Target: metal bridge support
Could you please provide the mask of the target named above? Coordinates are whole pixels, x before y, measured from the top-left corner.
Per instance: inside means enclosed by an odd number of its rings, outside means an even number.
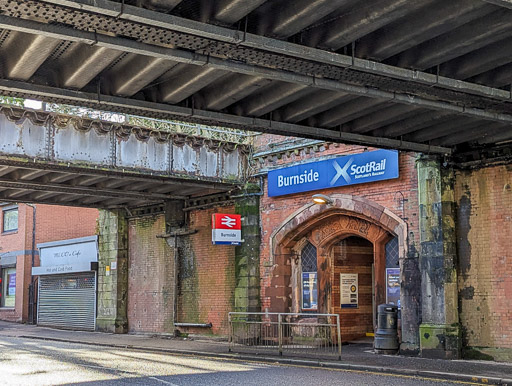
[[[419,222],[420,228],[420,267],[422,287],[422,322],[420,326],[420,345],[421,355],[425,357],[459,358],[461,350],[461,340],[458,307],[456,260],[455,206],[453,183],[453,170],[444,168],[439,158],[425,157],[419,160],[417,165],[420,214]]]
[[[128,328],[127,317],[128,270],[128,224],[123,210],[100,210],[99,225],[99,248],[97,309],[96,328],[100,331],[118,333],[126,333]]]

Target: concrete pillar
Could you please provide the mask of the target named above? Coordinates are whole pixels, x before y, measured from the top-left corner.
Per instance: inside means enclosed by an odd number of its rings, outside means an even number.
[[[444,168],[439,158],[423,157],[417,162],[418,176],[418,187],[420,211],[420,267],[422,286],[422,322],[420,326],[420,345],[421,355],[426,357],[455,358],[460,357],[461,341],[458,308],[456,262],[455,203],[453,184],[453,170]]]
[[[260,278],[259,265],[260,247],[259,200],[259,196],[254,193],[249,193],[238,198],[235,204],[235,209],[236,213],[242,215],[242,237],[244,241],[240,246],[235,247],[235,296],[234,301],[235,311],[240,312],[261,312],[260,293]]]
[[[96,324],[97,330],[106,332],[121,333],[126,333],[128,328],[127,317],[128,266],[128,226],[127,221],[122,210],[100,210],[99,223],[99,233],[98,237],[99,247],[98,280],[98,302]]]

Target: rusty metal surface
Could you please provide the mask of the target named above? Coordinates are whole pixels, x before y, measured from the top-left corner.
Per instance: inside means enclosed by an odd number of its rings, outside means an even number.
[[[193,197],[229,191],[244,182],[247,165],[248,146],[180,134],[151,130],[140,127],[57,114],[32,111],[18,108],[0,107],[0,200],[7,200],[101,207],[134,206],[154,204],[171,199],[187,200]]]
[[[164,1],[52,0],[0,0],[0,56],[5,65],[0,78],[0,93],[16,96],[24,96],[96,107],[99,101],[113,111],[125,111],[162,118],[178,117],[183,120],[336,141],[395,147],[418,151],[448,153],[468,146],[489,145],[512,138],[512,107],[510,90],[512,58],[504,53],[512,43],[512,9],[480,0],[422,0],[411,2],[400,0],[370,0],[362,6],[355,0],[281,2],[270,0],[208,2],[203,0]],[[454,118],[467,119],[468,125],[481,127],[469,136],[444,132],[438,128]],[[339,118],[337,112],[360,105],[388,103],[390,108],[370,109],[362,107],[351,116]],[[417,121],[417,114],[439,116],[429,126]]]

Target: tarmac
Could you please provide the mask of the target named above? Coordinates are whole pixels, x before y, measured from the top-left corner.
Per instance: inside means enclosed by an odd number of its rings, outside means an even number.
[[[433,359],[396,355],[380,355],[373,352],[371,342],[361,341],[342,346],[341,360],[320,358],[279,356],[253,351],[238,352],[235,347],[230,353],[228,340],[207,336],[194,336],[186,338],[178,338],[168,335],[142,334],[114,334],[108,333],[62,330],[38,326],[0,321],[0,336],[40,340],[57,341],[135,350],[163,352],[175,355],[188,355],[206,357],[212,357],[235,360],[266,362],[341,369],[370,372],[399,374],[462,382],[503,385],[512,385],[512,363],[475,360],[453,360]]]

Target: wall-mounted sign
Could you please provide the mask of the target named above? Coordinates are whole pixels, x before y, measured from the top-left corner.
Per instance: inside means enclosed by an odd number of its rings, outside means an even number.
[[[387,287],[386,296],[386,303],[396,305],[400,308],[400,268],[386,268],[386,289]]]
[[[302,272],[302,309],[316,310],[318,309],[317,298],[317,272]]]
[[[85,238],[68,240],[38,244],[38,248],[40,249],[40,266],[48,266],[65,265],[86,262],[96,262],[98,253],[97,244],[97,239],[95,236]]]
[[[212,243],[214,244],[241,245],[241,215],[231,214],[223,214],[217,213],[212,215]]]
[[[340,298],[341,308],[358,308],[358,274],[346,274],[340,273]]]
[[[329,188],[377,181],[397,178],[399,175],[398,152],[390,150],[377,150],[320,161],[297,165],[268,172],[268,196],[277,196],[295,193]]]
[[[58,274],[80,272],[92,270],[91,263],[98,262],[97,236],[91,236],[77,239],[73,239],[37,244],[40,251],[40,267],[32,267],[32,275],[41,275]]]
[[[62,274],[69,273],[84,272],[93,270],[90,262],[76,262],[78,263],[50,266],[41,266],[32,268],[32,275],[45,275]]]

